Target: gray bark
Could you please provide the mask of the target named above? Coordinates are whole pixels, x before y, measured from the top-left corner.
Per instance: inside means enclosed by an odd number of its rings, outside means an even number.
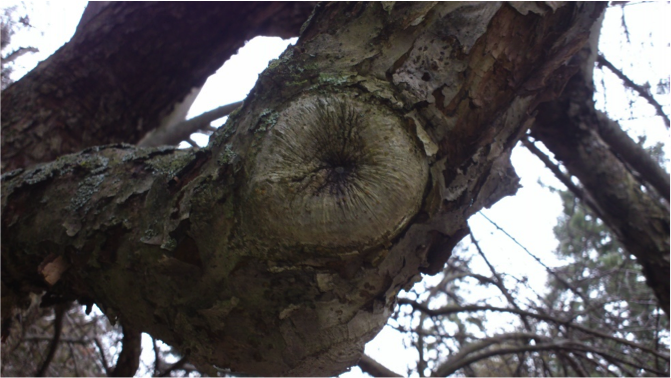
[[[398,291],[418,281],[420,272],[439,272],[455,244],[468,233],[466,218],[517,189],[518,181],[509,162],[509,152],[526,129],[528,116],[541,101],[552,98],[569,78],[562,65],[584,44],[593,21],[603,11],[604,3],[568,4],[555,9],[542,5],[514,7],[497,3],[330,3],[317,6],[297,45],[290,48],[263,73],[244,104],[212,138],[207,148],[196,152],[168,148],[144,149],[122,144],[91,148],[46,164],[4,174],[2,186],[2,281],[12,299],[32,290],[46,290],[53,301],[77,299],[98,304],[109,317],[179,347],[204,373],[215,374],[212,366],[261,375],[333,375],[357,363],[365,344],[383,327],[394,306]],[[118,120],[125,129],[135,127],[134,120]]]

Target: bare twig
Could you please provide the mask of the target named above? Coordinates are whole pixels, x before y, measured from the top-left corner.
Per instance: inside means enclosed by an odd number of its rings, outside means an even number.
[[[563,351],[584,350],[601,356],[605,359],[614,364],[628,374],[633,373],[617,365],[624,364],[651,372],[654,374],[663,375],[664,373],[626,360],[578,342],[560,340],[558,342],[524,346],[492,349],[476,355],[464,358],[454,358],[449,360],[438,368],[435,374],[437,376],[447,376],[464,367],[476,362],[493,356],[518,353],[523,352],[533,352],[550,350],[559,351]]]
[[[625,86],[637,92],[642,97],[648,101],[655,109],[657,113],[663,120],[668,129],[671,125],[671,121],[667,115],[664,112],[662,107],[646,88],[635,83],[625,75],[622,71],[618,69],[602,55],[597,56],[597,64],[601,67],[606,67],[624,82]]]
[[[6,57],[2,58],[2,64],[10,63],[26,53],[35,53],[40,51],[37,48],[33,47],[22,47],[20,48],[19,48],[15,51],[7,55]]]
[[[111,372],[107,360],[105,353],[105,351],[98,337],[95,337],[93,340],[98,350],[101,357],[101,363],[104,370],[107,376],[108,375],[109,376]]]
[[[572,356],[564,351],[557,352],[557,356],[564,364],[562,365],[569,365],[574,371],[578,376],[584,377],[588,377],[589,375]],[[564,374],[567,376],[569,374]]]
[[[501,292],[512,306],[517,309],[520,309],[512,295],[508,291],[504,283],[502,278],[491,264],[482,250],[479,244],[475,238],[473,234],[469,228],[469,232],[472,243],[475,245],[478,252],[485,262],[493,276],[494,276],[495,280],[491,280],[493,284],[498,287]],[[531,331],[531,328],[525,316],[521,316],[522,320],[525,325],[528,331]]]
[[[60,337],[59,342],[63,343],[74,344],[85,345],[90,344],[91,340],[87,338]],[[52,337],[44,336],[27,336],[22,340],[29,341],[48,341],[52,340]]]
[[[546,166],[567,188],[571,192],[591,209],[597,217],[602,218],[601,215],[603,213],[597,203],[592,199],[590,194],[585,191],[581,188],[574,184],[568,176],[562,172],[560,168],[550,160],[550,158],[541,151],[531,142],[528,137],[526,137],[521,139],[522,144],[532,153],[542,161]]]
[[[358,365],[364,372],[369,374],[375,377],[400,377],[402,376],[394,372],[378,362],[369,356],[364,354],[358,364]]]
[[[229,114],[240,106],[243,102],[235,102],[215,109],[188,120],[174,124],[169,124],[162,126],[146,135],[137,145],[141,147],[153,147],[165,145],[177,145],[184,140],[188,140],[190,135],[200,130],[209,130],[211,122],[215,120],[223,117]]]
[[[444,316],[464,312],[484,311],[505,312],[512,313],[542,320],[574,329],[590,335],[610,340],[651,353],[667,361],[671,360],[669,355],[652,349],[631,341],[606,334],[599,331],[578,325],[566,320],[560,319],[550,315],[537,313],[513,308],[504,308],[493,306],[483,305],[447,306],[437,309],[429,309],[426,305],[404,298],[400,298],[397,303],[410,305],[416,310],[421,311],[433,317],[438,316]]]
[[[460,369],[473,363],[493,356],[510,354],[514,354],[522,352],[528,352],[550,350],[559,350],[567,348],[563,343],[552,343],[550,344],[534,345],[518,347],[501,348],[484,352],[480,354],[457,360],[456,359],[452,359],[446,363],[438,367],[438,368],[434,374],[436,376],[448,376]]]

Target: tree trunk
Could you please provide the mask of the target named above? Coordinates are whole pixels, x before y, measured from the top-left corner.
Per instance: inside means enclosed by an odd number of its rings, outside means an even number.
[[[541,101],[553,98],[569,76],[562,65],[581,48],[605,3],[569,4],[554,9],[533,3],[514,6],[496,3],[329,3],[317,6],[297,43],[269,65],[242,107],[212,137],[208,147],[197,151],[112,145],[91,148],[44,165],[5,173],[2,186],[2,273],[4,305],[30,291],[46,290],[51,303],[75,299],[98,304],[111,319],[120,318],[125,326],[149,333],[181,349],[204,373],[215,374],[211,366],[260,375],[334,375],[357,363],[365,344],[385,325],[400,290],[414,284],[421,273],[438,273],[458,241],[468,233],[466,218],[517,190],[518,180],[509,162],[509,152],[526,130],[528,116]],[[215,69],[227,53],[218,40],[231,38],[227,29],[217,34],[198,22],[175,23],[161,11],[147,11],[141,19],[122,15],[127,33],[113,32],[104,20],[125,14],[125,7],[165,8],[166,4],[112,4],[80,26],[74,41],[37,69],[59,78],[65,66],[46,67],[70,56],[99,75],[108,39],[115,47],[156,45],[144,58],[151,68],[126,64],[117,59],[104,96],[89,92],[90,86],[61,88],[65,97],[39,91],[39,72],[10,87],[7,166],[15,167],[55,157],[46,152],[32,155],[23,151],[32,143],[50,152],[40,137],[27,132],[60,127],[63,117],[76,115],[74,145],[125,140],[133,142],[158,123],[160,109],[177,101]],[[208,33],[202,49],[180,51],[194,41],[161,40],[156,36],[176,26],[175,40]],[[87,93],[101,102],[93,111],[80,106]],[[162,69],[164,49],[174,52],[171,68]],[[105,110],[108,103],[111,109],[129,105],[127,115]],[[88,41],[100,43],[93,51],[77,46]],[[154,25],[152,33],[136,31],[144,23]],[[55,109],[49,106],[52,95],[60,99]],[[220,46],[208,51],[206,43]]]

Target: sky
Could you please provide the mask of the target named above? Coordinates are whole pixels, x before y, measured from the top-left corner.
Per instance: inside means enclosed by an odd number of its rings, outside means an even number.
[[[517,146],[512,155],[512,163],[521,179],[522,187],[514,197],[506,197],[482,213],[502,227],[520,243],[550,266],[557,266],[561,263],[552,252],[557,244],[552,230],[562,210],[559,198],[545,187],[564,188],[541,162],[524,148]],[[624,18],[620,7],[609,8],[605,18],[600,41],[600,50],[615,66],[619,67],[637,83],[651,81],[654,94],[657,79],[669,76],[669,58],[671,33],[666,22],[670,15],[668,2],[646,3],[634,3],[628,6]],[[248,42],[242,49],[209,78],[188,114],[189,118],[223,105],[244,99],[269,61],[279,56],[289,44],[296,41],[262,37]],[[51,54],[72,36],[86,3],[81,1],[17,3],[20,11],[24,6],[34,27],[13,37],[12,46],[36,46],[40,52],[21,59],[14,72],[17,79]],[[616,77],[606,70],[603,74],[596,69],[595,82],[605,84],[607,91],[598,85],[599,92],[595,98],[599,107],[620,123],[632,136],[647,135],[650,144],[655,141],[668,141],[669,133],[659,117],[654,116],[654,110],[643,100],[623,89]],[[547,277],[544,270],[518,246],[504,236],[479,213],[469,219],[469,225],[491,263],[500,271],[520,278],[527,277],[532,287],[543,288]],[[401,335],[390,327],[386,328],[366,346],[366,353],[394,371],[406,375],[408,366],[413,366],[417,356],[414,350],[405,349]],[[143,358],[151,364],[153,356],[149,337],[145,337]],[[669,93],[655,96],[665,105],[668,115]],[[202,145],[207,144],[207,136],[196,134],[192,138]],[[357,367],[342,377],[350,378],[363,375]],[[474,268],[483,272],[487,269],[483,262],[474,260]],[[422,285],[430,284],[435,278],[426,276]],[[629,36],[623,33],[623,25],[628,26]],[[7,0],[2,6],[12,3]]]

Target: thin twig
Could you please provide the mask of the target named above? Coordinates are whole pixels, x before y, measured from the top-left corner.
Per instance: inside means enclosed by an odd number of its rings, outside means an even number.
[[[559,275],[552,269],[542,262],[542,260],[529,251],[529,250],[516,240],[513,236],[509,234],[502,228],[496,223],[490,219],[480,211],[481,212],[477,212],[482,216],[516,244],[537,262],[546,269],[547,272],[554,277],[561,283],[581,298],[586,305],[590,303],[589,299],[583,295],[580,291]]]
[[[241,101],[219,107],[188,120],[174,124],[170,124],[160,127],[146,135],[137,145],[140,147],[155,147],[165,145],[177,145],[184,140],[188,140],[190,135],[200,130],[209,130],[211,122],[228,115],[242,105]]]
[[[15,51],[7,55],[6,57],[2,58],[2,64],[10,63],[26,53],[36,53],[40,51],[37,48],[33,47],[20,47]]]
[[[447,306],[437,309],[429,309],[426,305],[410,300],[403,298],[399,298],[398,305],[405,304],[411,305],[416,310],[421,311],[433,317],[438,316],[444,316],[464,312],[484,311],[507,312],[527,316],[572,328],[591,335],[610,340],[636,348],[653,354],[667,361],[671,360],[669,355],[660,352],[628,340],[609,335],[590,328],[584,327],[556,317],[549,315],[511,308],[504,308],[493,306],[483,305]]]
[[[42,363],[40,367],[35,374],[36,377],[44,377],[50,364],[54,357],[57,349],[59,345],[59,340],[61,336],[64,315],[66,311],[69,307],[69,303],[67,304],[60,304],[55,306],[54,310],[55,314],[54,325],[54,334],[49,347],[47,355],[45,359]]]
[[[361,358],[358,364],[362,371],[371,375],[374,377],[400,377],[402,376],[394,372],[378,362],[369,356],[364,354]]]
[[[668,116],[664,113],[663,108],[651,94],[649,90],[635,83],[630,79],[620,70],[607,60],[603,55],[599,54],[597,58],[597,64],[601,67],[606,67],[624,82],[625,86],[637,92],[642,97],[648,101],[655,109],[657,113],[663,120],[668,129],[671,125],[671,121]]]
[[[493,356],[510,354],[514,354],[522,352],[529,352],[549,350],[555,350],[568,349],[564,343],[553,343],[551,344],[534,345],[519,347],[501,348],[493,350],[490,350],[486,352],[460,360],[451,361],[440,366],[436,371],[435,376],[448,376],[460,369],[473,363]]]
[[[593,211],[595,215],[601,219],[604,218],[600,215],[603,213],[598,205],[586,191],[574,184],[568,176],[562,172],[560,168],[550,160],[550,158],[537,148],[534,143],[529,140],[527,135],[527,137],[521,139],[522,144],[533,154],[541,160],[546,166],[566,187],[570,191]]]
[[[517,304],[514,298],[508,291],[504,283],[502,277],[498,273],[493,266],[489,261],[474,236],[471,230],[469,230],[471,241],[476,247],[479,254],[485,262],[495,279],[493,283],[498,287],[501,292],[506,298],[508,301],[514,308],[521,309]],[[523,316],[521,318],[527,330],[530,331],[532,330],[527,318]]]
[[[107,376],[108,375],[109,376],[111,372],[110,373],[110,368],[107,362],[107,359],[105,354],[105,350],[104,350],[100,341],[96,336],[93,340],[100,354],[101,358],[101,362],[103,366],[103,368]]]
[[[437,376],[446,376],[450,375],[459,369],[478,361],[492,356],[519,353],[522,352],[532,352],[548,350],[552,350],[559,351],[564,350],[568,351],[579,350],[587,351],[599,355],[611,363],[617,366],[628,375],[633,376],[633,372],[629,371],[621,366],[620,363],[624,364],[662,376],[664,373],[626,360],[584,344],[572,341],[560,341],[554,343],[542,344],[518,347],[502,348],[491,350],[466,358],[460,360],[455,358],[439,367],[436,373]]]

